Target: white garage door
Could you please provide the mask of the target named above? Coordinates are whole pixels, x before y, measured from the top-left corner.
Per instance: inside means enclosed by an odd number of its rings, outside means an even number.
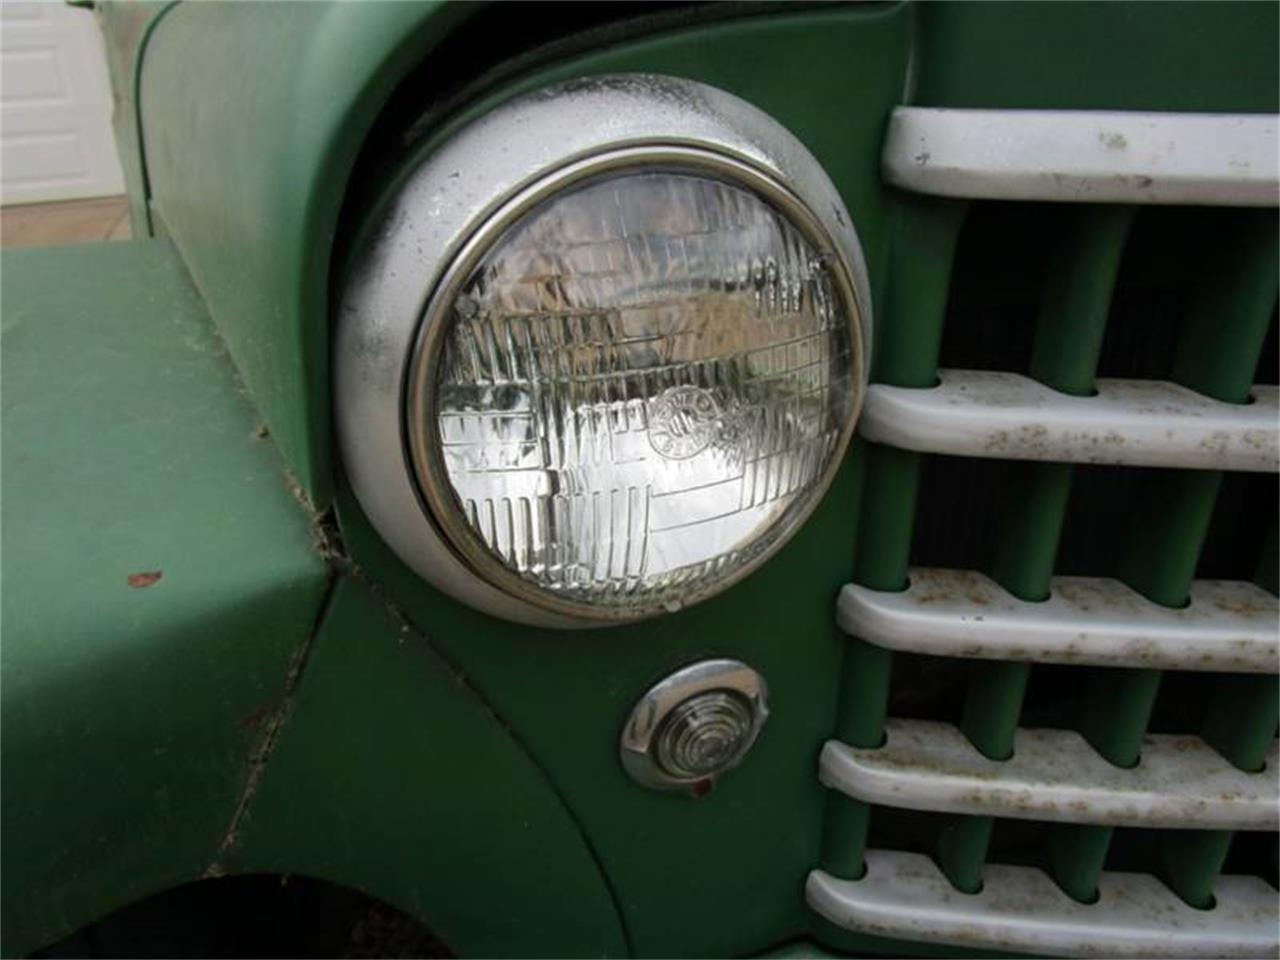
[[[0,203],[11,204],[109,195],[123,193],[123,181],[110,123],[111,101],[101,35],[92,12],[56,2],[6,2],[0,2]]]

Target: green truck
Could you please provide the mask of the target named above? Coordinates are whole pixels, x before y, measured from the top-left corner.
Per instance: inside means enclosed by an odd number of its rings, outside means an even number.
[[[2,953],[6,956],[320,954],[350,950],[353,897],[431,938],[368,949],[482,956],[976,955],[1268,957],[1277,955],[1277,167],[1280,7],[1270,3],[531,4],[101,3],[135,242],[3,253]]]

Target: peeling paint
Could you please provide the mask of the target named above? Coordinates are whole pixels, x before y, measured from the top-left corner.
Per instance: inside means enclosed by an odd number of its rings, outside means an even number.
[[[163,572],[159,570],[135,573],[127,576],[126,581],[129,587],[137,589],[150,587],[158,583],[163,577]]]

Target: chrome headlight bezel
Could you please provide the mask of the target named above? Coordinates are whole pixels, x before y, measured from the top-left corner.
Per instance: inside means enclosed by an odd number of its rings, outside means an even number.
[[[628,74],[578,81],[528,95],[499,107],[463,129],[403,178],[352,267],[339,309],[335,363],[335,405],[339,440],[355,494],[380,534],[415,572],[464,602],[499,617],[540,626],[575,627],[635,621],[636,615],[548,595],[499,563],[474,540],[446,482],[433,439],[431,376],[448,323],[444,321],[461,281],[505,231],[536,204],[575,185],[622,170],[658,168],[709,175],[744,187],[766,198],[834,262],[832,274],[850,317],[852,354],[860,363],[851,411],[828,470],[816,486],[815,504],[835,475],[860,410],[870,349],[871,316],[866,273],[859,242],[836,190],[816,160],[779,123],[738,98],[692,81]],[[690,604],[726,588],[758,567],[788,539],[792,529],[741,570],[686,599]],[[408,410],[429,411],[412,419]]]

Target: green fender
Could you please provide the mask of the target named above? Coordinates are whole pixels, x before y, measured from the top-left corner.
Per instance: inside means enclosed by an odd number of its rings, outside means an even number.
[[[317,548],[314,524],[240,384],[171,243],[154,241],[3,253],[3,603],[0,678],[3,861],[0,921],[3,956],[23,955],[152,893],[208,875],[247,869],[309,873],[366,890],[419,915],[460,948],[485,955],[532,951],[617,955],[627,951],[607,886],[577,826],[542,773],[483,702],[361,586],[336,576]]]
[[[3,612],[0,675],[3,865],[0,873],[4,956],[21,955],[145,895],[199,877],[213,859],[239,800],[250,763],[283,696],[290,663],[309,637],[331,574],[314,549],[307,517],[286,486],[282,462],[236,382],[232,367],[170,243],[145,242],[5,252],[2,351]]]
[[[466,956],[621,956],[629,953],[608,886],[576,823],[506,727],[379,592],[345,577],[339,584],[307,661],[305,678],[225,864],[237,872],[298,872],[329,878],[372,892],[424,921],[453,949]]]
[[[333,471],[329,421],[327,287],[334,234],[353,163],[371,125],[394,87],[446,32],[474,9],[468,4],[374,2],[370,3],[181,3],[168,8],[148,26],[143,53],[134,59],[143,167],[155,229],[173,238],[279,448],[313,503],[323,507],[331,496]],[[110,44],[118,47],[140,43],[135,19],[106,17]]]

